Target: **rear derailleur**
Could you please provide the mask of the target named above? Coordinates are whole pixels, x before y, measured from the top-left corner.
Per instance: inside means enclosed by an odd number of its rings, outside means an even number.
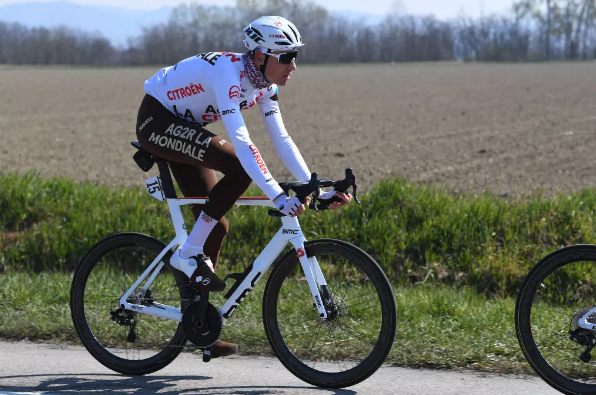
[[[579,356],[580,360],[586,363],[590,362],[592,358],[591,353],[592,349],[596,346],[596,337],[592,331],[587,330],[583,328],[579,328],[568,332],[571,340],[581,345],[582,346],[586,347],[585,351]]]
[[[136,332],[136,312],[126,311],[120,307],[115,310],[110,311],[111,320],[115,321],[121,326],[129,326],[130,328],[127,338],[127,342],[133,343],[136,342],[137,337]],[[144,294],[139,294],[136,300],[127,300],[132,303],[136,303],[147,306],[151,306],[154,305],[154,298],[152,294],[151,290],[147,290]]]
[[[120,308],[110,311],[111,320],[115,321],[121,326],[129,326],[130,328],[127,338],[127,342],[134,343],[136,340],[136,331],[135,333],[136,325],[136,313],[127,312],[123,315],[124,310]]]

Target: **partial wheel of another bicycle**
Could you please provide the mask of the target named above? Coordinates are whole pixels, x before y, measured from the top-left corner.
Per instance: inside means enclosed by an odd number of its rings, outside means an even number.
[[[187,341],[180,322],[120,309],[119,300],[135,282],[166,246],[152,237],[135,233],[123,233],[110,236],[100,241],[84,256],[75,272],[72,284],[70,301],[72,318],[78,335],[87,350],[103,365],[117,372],[130,375],[142,375],[158,371],[173,361],[183,349]],[[152,306],[157,302],[182,309],[192,301],[193,295],[188,285],[188,279],[179,271],[170,269],[167,263],[144,293],[141,289],[143,283],[128,297],[127,302],[143,306]]]
[[[516,305],[515,318],[516,332],[521,348],[533,369],[552,387],[566,394],[596,394],[596,362],[592,354],[593,349],[596,345],[596,245],[575,245],[555,251],[537,263],[526,278],[519,292]]]
[[[286,254],[274,267],[266,287],[263,302],[263,316],[266,333],[272,348],[280,360],[294,375],[311,384],[323,387],[341,388],[357,384],[370,376],[382,365],[391,349],[396,332],[397,316],[394,294],[387,278],[376,262],[358,247],[339,240],[323,239],[307,242],[305,246],[307,257],[316,259],[328,284],[320,290],[327,317],[320,318],[309,287],[295,251]]]

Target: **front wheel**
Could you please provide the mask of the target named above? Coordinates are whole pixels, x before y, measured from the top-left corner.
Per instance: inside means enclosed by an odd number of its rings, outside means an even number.
[[[575,245],[558,250],[541,260],[526,277],[518,295],[515,314],[516,333],[522,350],[531,366],[549,385],[566,394],[596,394],[596,363],[592,357],[592,348],[596,342],[596,313],[588,314],[596,305],[596,245]],[[589,329],[578,326],[581,318],[594,325]]]
[[[329,293],[326,304],[327,318],[319,318],[309,286],[304,276],[298,259],[293,251],[284,256],[274,268],[270,276],[265,290],[263,304],[263,317],[266,334],[274,352],[287,369],[303,381],[322,387],[340,388],[354,385],[364,380],[374,373],[385,360],[393,344],[397,322],[396,304],[391,286],[379,265],[365,252],[353,245],[337,240],[323,239],[308,242],[304,245],[308,256],[315,257],[328,284]]]
[[[134,233],[121,233],[107,237],[99,242],[84,256],[75,272],[72,284],[70,301],[72,318],[77,333],[83,344],[96,359],[105,366],[120,373],[132,375],[141,375],[154,372],[166,366],[177,357],[186,343],[181,323],[120,308],[119,301],[122,296],[135,282],[166,246],[159,241],[146,235]],[[128,301],[133,304],[151,306],[155,304],[176,307],[182,310],[192,299],[191,291],[186,285],[189,279],[177,270],[170,271],[168,261],[163,266],[145,293],[140,290],[144,282],[129,296]]]

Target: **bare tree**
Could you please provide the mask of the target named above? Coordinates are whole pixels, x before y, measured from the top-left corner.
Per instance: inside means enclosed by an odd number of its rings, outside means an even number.
[[[301,49],[300,62],[374,62],[441,61],[459,58],[481,61],[522,61],[558,58],[593,58],[596,53],[596,0],[518,0],[508,17],[489,16],[480,18],[463,18],[447,22],[431,16],[421,17],[406,15],[400,2],[396,1],[381,24],[368,25],[333,14],[309,0],[238,0],[235,7],[206,6],[195,3],[181,5],[173,10],[167,22],[145,27],[140,35],[129,39],[125,49],[115,49],[104,37],[63,27],[55,28],[27,28],[18,24],[0,23],[0,63],[27,64],[76,64],[167,65],[202,52],[219,51],[242,52],[246,50],[242,43],[243,36],[242,29],[260,15],[281,15],[291,20],[299,27],[306,45]]]
[[[541,26],[545,26],[544,33],[545,50],[544,50],[546,61],[550,60],[551,44],[552,20],[553,2],[557,0],[522,0],[514,4],[514,11],[518,17],[530,16],[539,22]],[[545,12],[540,8],[543,3],[546,7]]]

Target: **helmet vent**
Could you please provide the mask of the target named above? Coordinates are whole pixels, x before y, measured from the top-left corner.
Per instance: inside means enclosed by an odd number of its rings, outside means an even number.
[[[252,27],[252,29],[256,34],[262,38],[263,38],[263,34],[258,30],[256,28]]]
[[[295,36],[298,40],[299,42],[300,40],[300,35],[293,29],[291,25],[289,25],[287,26],[291,29]],[[292,41],[291,39],[290,41]]]
[[[289,21],[283,17],[275,16],[262,16],[254,21],[244,28],[244,44],[249,50],[253,50],[257,49],[261,51],[266,51],[270,52],[288,50],[295,50],[304,45],[298,29]]]
[[[293,41],[291,37],[284,31],[285,32],[283,32],[286,37],[290,43],[291,42]]]

